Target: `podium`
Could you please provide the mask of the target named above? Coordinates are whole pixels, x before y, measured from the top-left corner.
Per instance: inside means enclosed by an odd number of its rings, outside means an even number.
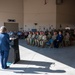
[[[19,47],[19,45],[18,38],[13,38],[13,40],[11,42],[11,48],[9,52],[8,62],[16,64],[14,63],[17,63],[19,60],[20,62],[20,60]]]

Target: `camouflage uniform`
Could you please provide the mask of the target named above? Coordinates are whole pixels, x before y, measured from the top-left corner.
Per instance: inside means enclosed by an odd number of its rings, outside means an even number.
[[[64,40],[65,46],[71,45],[70,44],[70,37],[69,33],[66,33],[65,37],[64,35]]]
[[[51,37],[48,42],[45,44],[50,45],[50,47],[53,47],[53,43],[57,36],[57,32],[54,32],[53,37],[52,35],[52,39]]]
[[[48,40],[52,38],[52,36],[50,32],[48,32],[47,39]]]
[[[40,46],[40,41],[42,40],[42,36],[44,35],[40,34],[37,41],[38,46]]]
[[[30,40],[32,36],[32,34],[30,32],[27,38],[27,44],[30,44]]]
[[[35,45],[37,46],[38,45],[38,41],[39,35],[38,33],[35,37]]]
[[[44,35],[43,34],[42,39],[40,42],[40,46],[44,47],[47,41],[47,37],[48,36]]]
[[[32,36],[30,39],[30,44],[33,45],[34,45],[35,40],[35,36],[36,36],[34,32]]]

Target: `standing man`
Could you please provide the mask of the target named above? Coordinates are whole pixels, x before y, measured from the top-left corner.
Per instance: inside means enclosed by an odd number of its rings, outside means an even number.
[[[6,69],[10,67],[8,65],[7,67],[7,63],[9,52],[10,47],[9,42],[10,44],[9,35],[7,34],[7,30],[5,26],[1,26],[0,29],[0,45],[1,57],[1,65],[2,69]]]

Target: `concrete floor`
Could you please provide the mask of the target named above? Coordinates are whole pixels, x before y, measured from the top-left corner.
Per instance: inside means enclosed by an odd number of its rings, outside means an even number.
[[[4,70],[0,68],[0,75],[75,75],[75,46],[67,47],[60,48],[56,49],[57,48],[46,48],[34,47],[26,44],[25,41],[26,40],[20,40],[19,43],[20,55],[20,59],[21,59],[18,63],[14,64],[11,64],[9,69]]]

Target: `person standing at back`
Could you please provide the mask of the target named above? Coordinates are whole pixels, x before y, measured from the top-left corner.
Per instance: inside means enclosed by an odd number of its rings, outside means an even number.
[[[0,45],[1,57],[1,65],[2,69],[6,69],[10,67],[8,65],[7,67],[7,62],[10,48],[10,44],[9,35],[7,34],[7,30],[5,26],[1,26],[0,29]]]

